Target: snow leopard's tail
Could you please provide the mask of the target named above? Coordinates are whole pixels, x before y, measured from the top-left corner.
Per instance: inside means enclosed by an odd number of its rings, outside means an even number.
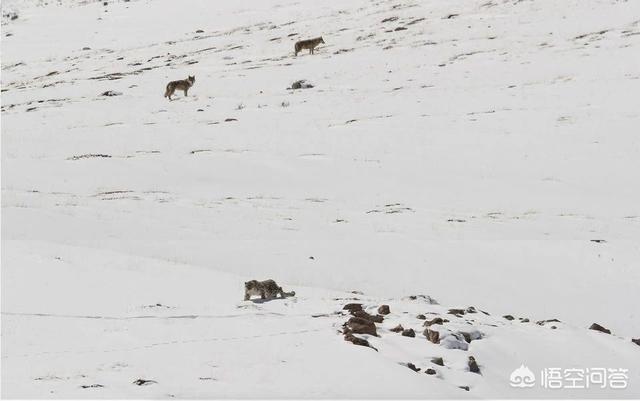
[[[279,288],[280,293],[284,299],[284,297],[292,297],[296,295],[295,291],[288,292],[284,292],[282,288],[280,286]]]

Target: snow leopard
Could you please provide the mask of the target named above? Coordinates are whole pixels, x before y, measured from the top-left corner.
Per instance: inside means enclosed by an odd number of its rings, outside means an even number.
[[[244,300],[248,301],[252,295],[259,295],[263,299],[272,298],[276,298],[278,294],[283,298],[290,296],[295,296],[295,291],[287,292],[283,291],[282,287],[278,286],[276,282],[270,279],[262,281],[252,280],[245,283],[245,295]]]

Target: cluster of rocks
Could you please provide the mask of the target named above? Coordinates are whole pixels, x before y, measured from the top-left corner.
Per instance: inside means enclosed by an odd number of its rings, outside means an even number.
[[[372,346],[366,338],[356,336],[356,334],[379,337],[376,323],[382,323],[386,315],[391,313],[389,305],[382,305],[378,307],[376,316],[364,311],[362,303],[350,303],[343,306],[343,310],[348,312],[351,316],[348,321],[344,323],[342,332],[345,340],[357,345],[364,346],[378,350]],[[429,320],[424,314],[420,314],[415,317],[423,321],[424,335],[429,342],[441,345],[446,348],[468,350],[468,344],[483,337],[482,333],[475,329],[461,330],[457,331],[446,328],[442,325],[451,321],[442,317],[436,316]],[[400,324],[388,330],[406,337],[415,338],[417,334],[413,328],[406,328]],[[474,307],[469,307],[465,309],[450,309],[448,313],[460,318],[467,313],[478,313]],[[469,356],[467,362],[468,370],[473,373],[481,374],[480,368],[474,356]],[[413,362],[401,363],[415,372],[421,372],[422,368],[417,367]],[[442,357],[435,357],[430,361],[435,365],[444,366],[444,361]],[[428,367],[423,372],[428,375],[434,375],[438,372],[433,367]],[[433,326],[442,326],[437,329]]]
[[[468,359],[467,364],[469,372],[470,372],[482,375],[478,364],[474,356],[469,356]],[[444,361],[442,357],[435,357],[430,360],[435,365],[445,367]],[[401,364],[416,372],[420,372],[421,368],[416,367],[414,363],[409,362],[405,364]],[[428,375],[433,375],[438,374],[436,370],[430,367],[424,370],[424,373]]]
[[[469,351],[469,344],[474,341],[482,339],[484,335],[478,328],[475,317],[469,316],[478,313],[490,316],[490,314],[472,306],[464,308],[453,308],[440,312],[430,312],[420,313],[414,316],[424,329],[422,333],[425,339],[430,342],[448,349],[458,349],[464,351]],[[356,345],[368,347],[379,351],[368,342],[368,336],[380,337],[380,329],[377,325],[390,318],[391,311],[389,305],[380,305],[374,313],[370,308],[364,309],[362,303],[347,303],[343,308],[350,316],[343,326],[344,339]],[[419,361],[397,362],[414,372],[429,375],[439,375],[438,366],[445,367],[445,360],[441,357],[432,357],[426,366],[420,366]],[[408,327],[405,317],[400,325],[389,325],[388,332],[398,334],[404,337],[414,338],[418,336],[416,327]],[[482,375],[481,367],[475,356],[467,354],[466,366],[465,371],[476,374]],[[536,320],[536,325],[556,329],[561,321],[557,319]],[[421,295],[402,298],[406,301],[419,301],[431,304],[438,304],[432,298]],[[503,315],[502,319],[515,323],[529,323],[531,319],[509,315]],[[611,331],[595,322],[588,328],[611,335]],[[632,342],[640,346],[640,338],[636,339],[631,338]],[[459,386],[462,390],[470,391],[470,386]],[[413,326],[413,322],[408,325]]]
[[[347,311],[352,315],[349,319],[343,326],[344,339],[356,345],[365,346],[369,347],[377,351],[377,349],[369,344],[368,340],[364,338],[355,336],[355,334],[363,334],[378,337],[377,329],[375,323],[382,323],[385,315],[390,313],[389,306],[387,305],[383,305],[378,308],[378,315],[372,315],[366,312],[360,303],[349,303],[342,308]]]

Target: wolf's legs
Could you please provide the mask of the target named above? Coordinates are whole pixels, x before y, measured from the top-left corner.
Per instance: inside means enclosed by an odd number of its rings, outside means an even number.
[[[245,295],[244,300],[247,301],[250,299],[250,295],[247,293],[245,293]]]
[[[184,91],[185,97],[188,96],[188,89],[185,89]]]
[[[266,292],[262,291],[261,292],[260,296],[261,294],[261,299],[265,299],[266,298],[265,293]]]

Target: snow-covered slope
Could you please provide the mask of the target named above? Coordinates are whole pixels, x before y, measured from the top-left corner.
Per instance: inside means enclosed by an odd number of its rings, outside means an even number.
[[[17,0],[3,3],[2,55],[2,395],[6,397],[495,397],[640,397],[640,348],[629,340],[640,337],[640,156],[638,94],[640,90],[640,3],[629,1],[365,1],[331,2],[162,0],[121,2],[65,2],[61,5]],[[535,372],[548,368],[629,368],[627,390],[511,388],[508,375],[523,363]],[[346,343],[340,332],[348,317],[342,306],[359,301],[370,312],[387,303],[392,309],[368,342],[379,351]],[[483,335],[460,351],[427,341],[419,315],[446,317],[453,333],[466,324]],[[262,303],[242,302],[244,280],[274,278],[297,297]],[[167,81],[197,76],[188,97],[162,98]],[[322,35],[325,41],[314,55],[293,55],[294,41]],[[454,316],[447,310],[472,306],[490,313]],[[415,339],[388,330],[398,324],[415,329]],[[436,306],[407,296],[425,293],[440,302]],[[594,321],[612,330],[612,336],[587,329]],[[477,359],[482,375],[468,372],[468,356]],[[303,78],[315,87],[293,91],[288,87]],[[534,322],[557,317],[556,329]],[[131,384],[139,378],[157,381],[145,387]],[[445,359],[444,368],[430,363],[438,355]],[[403,365],[410,362],[422,370],[416,374]]]

